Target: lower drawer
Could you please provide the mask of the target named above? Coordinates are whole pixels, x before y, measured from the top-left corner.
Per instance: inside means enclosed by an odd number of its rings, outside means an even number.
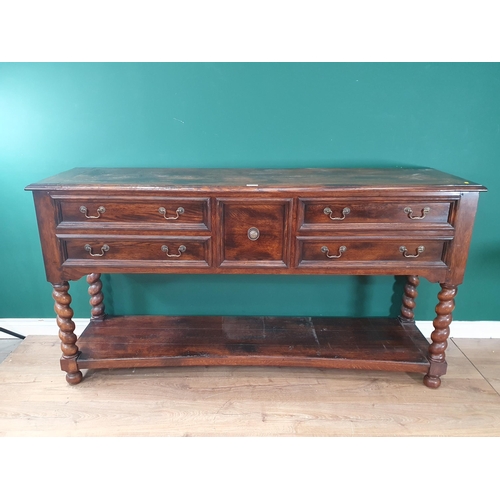
[[[418,265],[422,263],[443,263],[443,253],[446,241],[440,240],[411,239],[399,238],[379,240],[339,238],[316,238],[298,237],[297,244],[298,266],[341,266],[346,262],[385,262],[414,263]]]
[[[85,261],[95,261],[99,266],[111,263],[134,261],[156,261],[161,265],[183,266],[188,265],[210,265],[210,237],[175,237],[152,239],[135,239],[123,237],[119,239],[112,237],[95,238],[91,236],[86,238],[68,238],[61,241],[65,255],[65,265]]]

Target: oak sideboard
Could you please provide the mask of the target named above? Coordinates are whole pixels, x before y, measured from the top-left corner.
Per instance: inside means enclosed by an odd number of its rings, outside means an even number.
[[[261,365],[401,371],[423,373],[425,386],[438,388],[447,366],[445,354],[457,287],[463,280],[479,194],[484,186],[429,168],[166,169],[160,168],[75,168],[26,187],[33,193],[47,279],[52,285],[62,350],[61,366],[70,385],[82,381],[82,369],[209,365]],[[335,275],[384,275],[407,276],[399,317],[350,318],[343,317],[106,316],[101,273],[173,273]],[[420,277],[440,285],[430,344],[415,325],[415,301]],[[80,337],[75,336],[69,282],[85,276],[89,285],[91,321]]]

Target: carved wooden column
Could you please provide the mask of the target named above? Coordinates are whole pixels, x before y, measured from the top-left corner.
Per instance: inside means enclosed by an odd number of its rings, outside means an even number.
[[[69,284],[66,280],[57,284],[53,284],[53,297],[55,301],[54,309],[57,315],[57,322],[59,329],[59,337],[61,341],[61,348],[63,355],[61,359],[61,369],[67,372],[66,377],[67,382],[72,385],[77,384],[82,380],[82,374],[77,365],[78,348],[76,344],[77,337],[74,333],[75,325],[72,320],[73,316],[73,311],[70,305],[72,299],[69,293]]]
[[[455,298],[457,291],[457,286],[441,284],[441,290],[438,294],[439,303],[437,305],[435,310],[437,315],[433,322],[434,330],[431,335],[432,344],[429,347],[429,354],[431,365],[428,373],[424,378],[424,383],[427,387],[434,388],[438,388],[441,384],[440,376],[446,373],[447,364],[445,358],[445,351],[447,347],[447,342],[450,332],[449,326],[452,321],[452,312],[455,306]]]
[[[401,321],[408,322],[414,322],[414,310],[416,306],[415,300],[418,294],[417,289],[420,279],[415,275],[408,275],[407,278],[407,283],[405,284],[404,293],[402,299],[402,305],[400,315],[399,317]]]
[[[100,279],[101,275],[100,273],[92,273],[87,276],[87,282],[89,285],[88,292],[90,296],[91,314],[91,319],[94,320],[101,321],[105,318],[104,308],[105,310],[104,301],[104,297],[102,291],[102,283]]]

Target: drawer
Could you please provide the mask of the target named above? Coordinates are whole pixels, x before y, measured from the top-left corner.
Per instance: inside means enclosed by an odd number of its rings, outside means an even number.
[[[158,266],[160,261],[166,265],[178,266],[198,264],[208,266],[210,262],[210,237],[174,237],[150,239],[133,239],[129,237],[98,237],[94,235],[89,237],[67,238],[61,240],[64,249],[67,265],[74,261],[91,261],[100,266],[111,262],[115,264],[119,261],[123,262],[134,261],[155,261]]]
[[[291,200],[249,201],[237,201],[219,200],[219,208],[221,220],[221,266],[249,266],[253,267],[270,266],[286,267],[289,262],[289,243],[290,211]]]
[[[72,227],[83,224],[87,227],[105,227],[139,225],[150,224],[167,229],[193,229],[198,230],[209,229],[209,200],[205,198],[181,198],[159,197],[130,198],[102,197],[76,197],[59,199],[60,207],[60,226],[68,225]]]
[[[437,225],[451,227],[449,223],[451,202],[403,201],[396,201],[384,202],[379,199],[355,200],[329,199],[313,200],[301,199],[299,203],[299,229],[322,229],[341,228],[349,224],[398,225],[402,228],[416,229],[431,225]]]
[[[403,236],[396,238],[379,240],[354,238],[313,238],[301,237],[297,238],[297,245],[298,265],[342,266],[345,262],[373,262],[374,264],[386,262],[394,263],[398,262],[405,265],[419,265],[423,263],[438,263],[443,264],[443,251],[447,240],[409,239]]]

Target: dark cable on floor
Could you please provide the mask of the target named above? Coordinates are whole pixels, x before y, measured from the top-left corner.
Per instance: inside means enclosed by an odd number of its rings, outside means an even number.
[[[25,339],[25,336],[19,334],[3,328],[1,327],[0,326],[0,331],[12,336],[13,336],[20,339]]]

